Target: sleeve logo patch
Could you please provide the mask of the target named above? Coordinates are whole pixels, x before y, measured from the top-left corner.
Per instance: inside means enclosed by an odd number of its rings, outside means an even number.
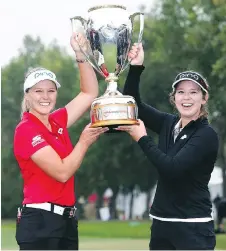
[[[34,147],[39,144],[45,141],[44,140],[41,136],[42,135],[38,135],[32,138],[32,146]]]

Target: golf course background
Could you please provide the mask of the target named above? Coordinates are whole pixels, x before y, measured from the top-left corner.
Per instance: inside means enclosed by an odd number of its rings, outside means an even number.
[[[148,250],[148,246],[150,233],[150,229],[151,221],[111,221],[107,222],[95,221],[79,221],[79,248],[83,250]],[[15,221],[9,220],[2,220],[1,236],[1,250],[19,249],[15,240]],[[217,241],[216,250],[226,250],[226,234],[217,235]]]

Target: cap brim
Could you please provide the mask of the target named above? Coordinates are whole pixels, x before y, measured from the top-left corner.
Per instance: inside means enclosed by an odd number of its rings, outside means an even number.
[[[182,78],[176,81],[172,84],[172,88],[175,89],[175,85],[184,80],[187,80],[192,81],[198,85],[199,86],[200,86],[201,89],[207,93],[209,92],[201,85],[200,85],[201,84],[196,81],[190,78]]]
[[[49,79],[52,81],[56,84],[57,89],[61,87],[60,83],[55,80]]]

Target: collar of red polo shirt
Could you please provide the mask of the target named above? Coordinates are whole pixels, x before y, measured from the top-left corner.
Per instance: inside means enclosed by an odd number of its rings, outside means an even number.
[[[24,94],[29,89],[39,82],[43,80],[50,80],[54,82],[56,86],[57,89],[61,87],[60,83],[57,81],[56,76],[54,73],[48,70],[38,70],[36,71],[31,73],[26,79],[24,83]]]

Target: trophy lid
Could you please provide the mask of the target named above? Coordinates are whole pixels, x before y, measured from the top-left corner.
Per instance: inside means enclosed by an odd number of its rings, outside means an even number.
[[[126,7],[122,5],[107,4],[105,5],[99,5],[92,7],[89,9],[88,8],[88,12],[90,12],[98,9],[107,8],[120,8],[126,10]]]

